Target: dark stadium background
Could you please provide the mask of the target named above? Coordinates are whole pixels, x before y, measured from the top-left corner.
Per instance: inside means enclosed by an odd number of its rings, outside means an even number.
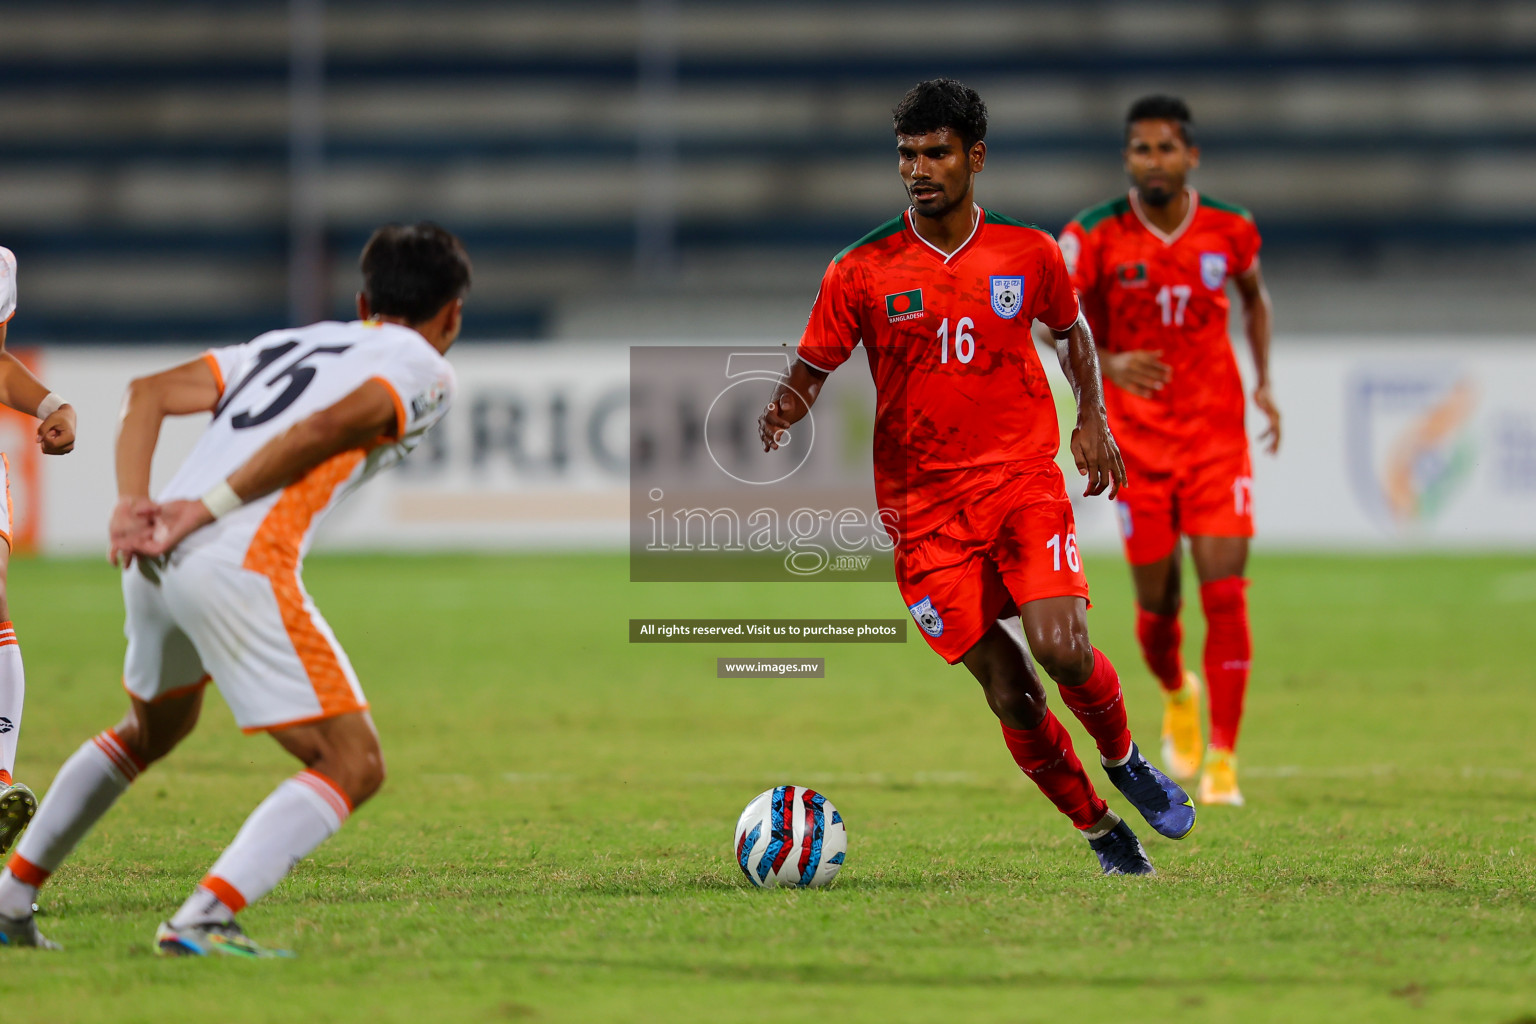
[[[13,325],[12,344],[241,340],[290,319],[347,311],[354,253],[370,228],[383,220],[433,217],[466,237],[479,271],[465,337],[475,341],[794,337],[826,258],[899,205],[887,112],[904,89],[924,76],[953,75],[979,88],[993,112],[984,201],[1055,231],[1077,209],[1120,189],[1119,124],[1129,100],[1150,89],[1181,93],[1192,103],[1206,160],[1198,185],[1257,214],[1281,338],[1303,333],[1526,333],[1536,308],[1529,282],[1536,259],[1536,8],[1511,0],[1368,2],[995,2],[844,4],[576,0],[568,3],[138,2],[53,3],[0,0],[0,239],[22,258],[23,313]]]

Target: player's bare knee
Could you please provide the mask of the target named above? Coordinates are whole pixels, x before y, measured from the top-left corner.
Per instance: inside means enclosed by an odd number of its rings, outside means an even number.
[[[1038,683],[1033,678],[1006,684],[986,687],[985,691],[989,705],[998,719],[1011,728],[1026,729],[1036,728],[1044,718],[1047,710],[1045,695]]]
[[[1011,636],[1000,627],[993,627],[961,660],[983,689],[989,706],[1001,721],[1013,728],[1034,728],[1045,714],[1044,693],[1020,649]]]
[[[114,730],[119,739],[133,755],[146,765],[164,758],[194,729],[200,715],[202,691],[154,704],[135,700],[124,718]]]
[[[386,774],[384,758],[377,741],[366,741],[341,744],[323,743],[318,745],[312,760],[306,759],[307,766],[323,774],[332,781],[345,793],[355,808],[376,794],[383,784]]]
[[[381,751],[376,745],[372,750],[361,756],[358,765],[358,775],[356,781],[356,792],[350,794],[356,807],[377,793],[382,786],[387,776],[387,768]]]
[[[1181,588],[1176,584],[1156,590],[1143,591],[1138,589],[1137,604],[1143,610],[1154,615],[1167,616],[1176,616],[1181,612],[1183,603]]]
[[[1066,686],[1076,686],[1086,682],[1092,673],[1094,664],[1094,653],[1087,636],[1071,631],[1040,638],[1037,644],[1032,637],[1031,649],[1036,660],[1054,682]]]
[[[175,741],[167,742],[154,734],[131,710],[112,731],[133,756],[140,762],[147,765],[165,757],[174,747]]]
[[[345,792],[354,809],[375,795],[382,786],[386,774],[382,754],[376,750],[372,752],[355,752],[348,755],[344,761],[328,760],[312,766],[330,779]]]

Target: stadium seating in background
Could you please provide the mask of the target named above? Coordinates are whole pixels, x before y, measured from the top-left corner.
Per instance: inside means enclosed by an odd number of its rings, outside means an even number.
[[[1447,325],[1511,331],[1529,326],[1532,300],[1500,283],[1536,245],[1536,200],[1528,174],[1536,144],[1536,14],[1523,2],[1298,5],[1271,0],[1219,3],[989,3],[849,5],[693,3],[676,12],[676,275],[636,275],[636,213],[654,184],[638,173],[636,3],[442,4],[333,2],[328,13],[324,208],[333,311],[345,313],[354,287],[353,254],[378,221],[434,217],[465,237],[477,266],[467,337],[774,335],[797,329],[826,257],[888,215],[902,201],[889,153],[889,107],[914,80],[947,74],[977,86],[993,112],[986,203],[1055,229],[1079,208],[1120,189],[1118,124],[1130,99],[1151,89],[1181,92],[1194,108],[1207,160],[1199,185],[1258,213],[1272,275],[1329,297],[1290,304],[1298,322],[1340,330],[1399,318],[1426,327],[1423,282],[1459,273],[1485,291],[1474,313],[1437,298]],[[285,319],[288,212],[287,4],[269,2],[58,4],[0,1],[0,239],[22,259],[23,311],[15,341],[242,339]]]

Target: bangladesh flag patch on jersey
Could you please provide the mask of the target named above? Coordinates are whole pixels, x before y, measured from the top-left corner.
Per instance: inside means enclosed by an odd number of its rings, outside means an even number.
[[[1124,287],[1142,287],[1147,283],[1148,274],[1145,262],[1136,261],[1119,264],[1116,269],[1116,278],[1119,284]]]
[[[921,288],[899,293],[885,295],[885,306],[889,322],[898,322],[923,316],[924,311],[922,291]]]

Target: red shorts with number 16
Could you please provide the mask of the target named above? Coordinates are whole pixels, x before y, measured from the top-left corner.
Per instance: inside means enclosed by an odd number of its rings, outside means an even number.
[[[950,663],[956,663],[999,618],[1017,613],[1017,608],[1032,601],[1063,596],[1087,597],[1089,592],[1077,546],[1074,517],[1060,471],[1053,462],[1027,466],[1002,486],[973,500],[934,531],[902,540],[896,551],[897,579],[902,595],[930,646]]]

